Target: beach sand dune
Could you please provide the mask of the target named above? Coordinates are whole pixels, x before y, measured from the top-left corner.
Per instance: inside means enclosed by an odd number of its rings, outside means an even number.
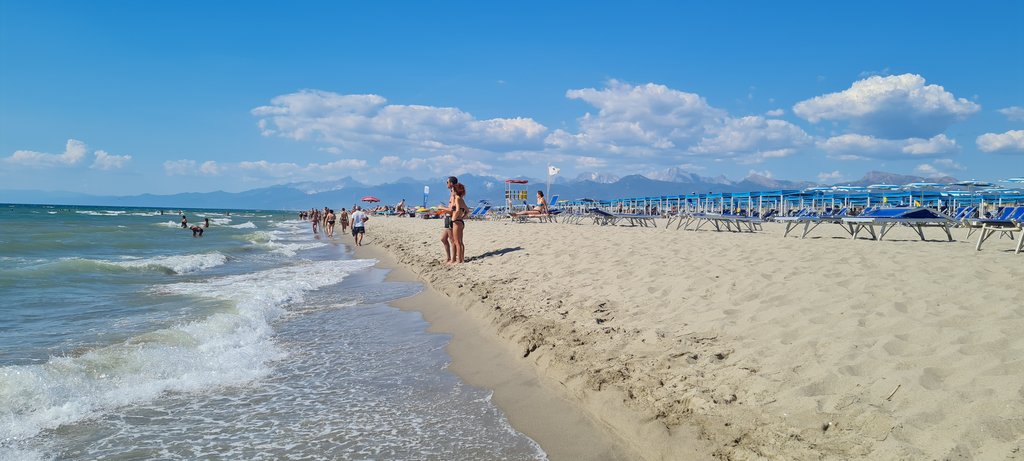
[[[624,443],[648,459],[686,459],[704,455],[727,459],[1005,459],[1024,455],[1024,259],[996,240],[979,253],[960,230],[957,242],[919,241],[911,229],[894,230],[885,241],[851,240],[840,228],[821,226],[813,239],[782,238],[782,226],[767,224],[763,232],[742,234],[541,223],[469,222],[466,229],[467,264],[450,268],[441,264],[440,221],[392,218],[375,220],[368,242],[385,250],[460,307],[487,321],[495,336],[516,346],[522,357]]]

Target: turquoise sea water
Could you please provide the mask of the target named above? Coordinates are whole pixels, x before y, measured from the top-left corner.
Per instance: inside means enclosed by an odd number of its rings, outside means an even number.
[[[387,302],[418,292],[418,284],[384,282],[385,271],[373,267],[374,261],[352,259],[344,237],[318,238],[291,213],[237,210],[184,212],[195,223],[209,217],[211,226],[200,239],[180,227],[180,215],[169,211],[107,207],[3,205],[0,209],[0,459],[543,459],[545,455],[533,441],[513,429],[491,401],[488,391],[465,385],[447,371],[446,336],[428,333],[420,315],[391,308]]]

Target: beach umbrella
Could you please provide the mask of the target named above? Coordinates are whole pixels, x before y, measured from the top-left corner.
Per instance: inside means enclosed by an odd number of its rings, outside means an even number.
[[[365,196],[363,197],[362,197],[361,201],[366,202],[373,203],[380,202],[380,199],[377,198],[373,196]]]
[[[939,183],[927,182],[912,182],[914,183],[909,183],[903,186],[909,188],[918,188],[937,187],[941,187],[944,185]]]
[[[898,185],[886,184],[873,184],[866,187],[869,189],[892,190],[896,190],[901,188],[902,187]]]
[[[1000,181],[1002,182],[1017,183],[1024,183],[1024,177],[1016,177],[1012,178],[1009,178],[1005,180]]]

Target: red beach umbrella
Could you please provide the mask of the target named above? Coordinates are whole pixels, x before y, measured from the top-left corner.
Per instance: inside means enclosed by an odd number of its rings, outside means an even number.
[[[377,198],[372,196],[364,196],[361,200],[364,202],[372,202],[370,203],[380,202],[380,199]]]

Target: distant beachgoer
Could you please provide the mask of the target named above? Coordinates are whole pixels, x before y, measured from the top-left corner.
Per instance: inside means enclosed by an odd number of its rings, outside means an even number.
[[[401,215],[406,213],[405,204],[405,199],[402,199],[397,205],[395,210],[397,214]]]
[[[349,214],[345,208],[342,208],[338,217],[341,223],[343,233],[347,231],[349,224]]]
[[[318,224],[320,219],[318,210],[313,209],[311,212],[311,221],[312,229],[314,234],[318,234]]]
[[[191,229],[193,233],[193,237],[202,237],[204,232],[204,228],[197,225],[193,225],[190,229]]]
[[[446,255],[445,264],[454,262],[454,258],[452,250],[453,237],[452,228],[452,219],[450,215],[451,211],[455,204],[455,194],[452,190],[454,185],[458,184],[458,179],[454,176],[450,176],[446,183],[446,187],[451,191],[448,206],[441,209],[445,214],[443,229],[440,240],[445,250]]]
[[[210,218],[206,217],[204,219],[204,228],[208,228],[210,223],[209,219]]]
[[[452,190],[454,198],[454,206],[452,210],[452,217],[451,221],[452,225],[452,264],[463,263],[465,250],[464,246],[463,237],[465,226],[464,220],[468,213],[468,207],[464,199],[466,192],[465,184],[454,184]]]
[[[183,228],[188,228],[188,226],[187,217],[183,214],[182,213],[181,226]]]
[[[327,226],[326,228],[327,236],[333,239],[336,219],[336,215],[335,215],[333,210],[327,208],[327,212],[325,216],[325,221]]]
[[[357,247],[361,245],[365,232],[365,222],[370,218],[357,206],[351,216],[352,222],[352,234],[355,239]]]

